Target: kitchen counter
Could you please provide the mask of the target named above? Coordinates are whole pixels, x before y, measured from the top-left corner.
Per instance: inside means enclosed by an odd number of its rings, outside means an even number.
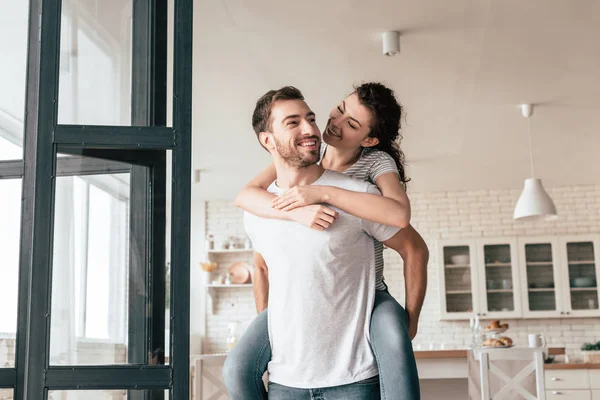
[[[459,349],[455,350],[434,350],[416,351],[414,352],[416,360],[417,359],[448,358],[467,358],[468,349]],[[565,348],[552,347],[548,349],[549,355],[565,355]]]
[[[469,349],[454,349],[452,350],[420,350],[414,351],[415,357],[417,359],[446,359],[453,358],[466,359]],[[207,359],[225,359],[228,353],[218,353],[216,354],[205,354],[194,356],[194,358]],[[552,347],[548,351],[549,355],[565,355],[565,349],[563,348]],[[578,365],[576,364],[566,364],[569,365]],[[598,365],[596,364],[587,364],[590,365]]]
[[[466,358],[468,350],[464,349],[459,349],[455,350],[434,350],[414,351],[415,357],[417,359],[421,359],[444,358]]]
[[[549,364],[545,364],[545,370],[565,370],[588,369],[600,369],[600,363],[551,363]]]

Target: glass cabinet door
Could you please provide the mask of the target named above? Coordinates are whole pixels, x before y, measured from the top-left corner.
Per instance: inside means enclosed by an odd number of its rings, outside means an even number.
[[[565,255],[564,259],[566,263],[565,269],[568,274],[568,292],[566,293],[567,311],[567,315],[592,315],[597,314],[599,309],[598,298],[598,283],[597,242],[594,238],[574,237],[570,238],[566,237],[561,239],[561,247]]]
[[[485,295],[481,297],[482,305],[481,307],[485,316],[490,317],[494,316],[499,317],[517,317],[521,314],[519,286],[519,279],[516,266],[517,262],[516,243],[514,239],[507,239],[504,244],[500,240],[492,241],[480,241],[479,247],[482,257],[480,257],[484,265],[477,267],[485,272],[481,276],[480,289]]]
[[[477,312],[475,304],[474,282],[476,278],[473,275],[472,263],[474,256],[472,245],[466,244],[444,244],[441,248],[441,256],[443,267],[443,275],[440,277],[442,282],[442,318],[453,319],[469,318],[473,312]]]
[[[523,266],[523,278],[527,292],[524,298],[524,314],[527,316],[539,316],[560,315],[562,305],[561,300],[560,293],[557,287],[558,258],[556,254],[556,238],[543,238],[541,239],[523,239],[520,243],[521,261]]]

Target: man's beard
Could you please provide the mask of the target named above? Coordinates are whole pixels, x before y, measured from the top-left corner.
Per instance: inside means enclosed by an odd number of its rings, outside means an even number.
[[[291,147],[278,141],[277,139],[274,139],[275,146],[276,150],[282,159],[291,167],[300,169],[301,168],[305,168],[315,164],[319,161],[319,151],[318,149],[313,152],[309,153],[303,153],[299,151],[296,147]],[[318,139],[314,139],[318,142],[319,143]]]

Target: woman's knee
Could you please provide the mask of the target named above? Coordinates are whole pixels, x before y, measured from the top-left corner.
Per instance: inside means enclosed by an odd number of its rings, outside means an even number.
[[[231,352],[225,360],[222,370],[222,375],[225,382],[228,386],[233,383],[238,382],[250,366],[247,364],[247,360],[242,357],[238,357],[235,352]]]

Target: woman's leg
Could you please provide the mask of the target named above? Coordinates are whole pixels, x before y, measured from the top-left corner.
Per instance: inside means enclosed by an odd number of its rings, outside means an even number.
[[[271,349],[268,335],[267,310],[265,310],[254,319],[228,356],[225,361],[222,372],[225,385],[232,400],[257,399],[267,399],[267,394],[262,379],[264,373],[271,358]]]
[[[376,297],[371,319],[370,333],[371,337],[371,346],[377,362],[379,371],[381,391],[381,400],[420,400],[420,391],[417,367],[411,342],[408,333],[408,319],[405,309],[386,291],[376,291]]]

